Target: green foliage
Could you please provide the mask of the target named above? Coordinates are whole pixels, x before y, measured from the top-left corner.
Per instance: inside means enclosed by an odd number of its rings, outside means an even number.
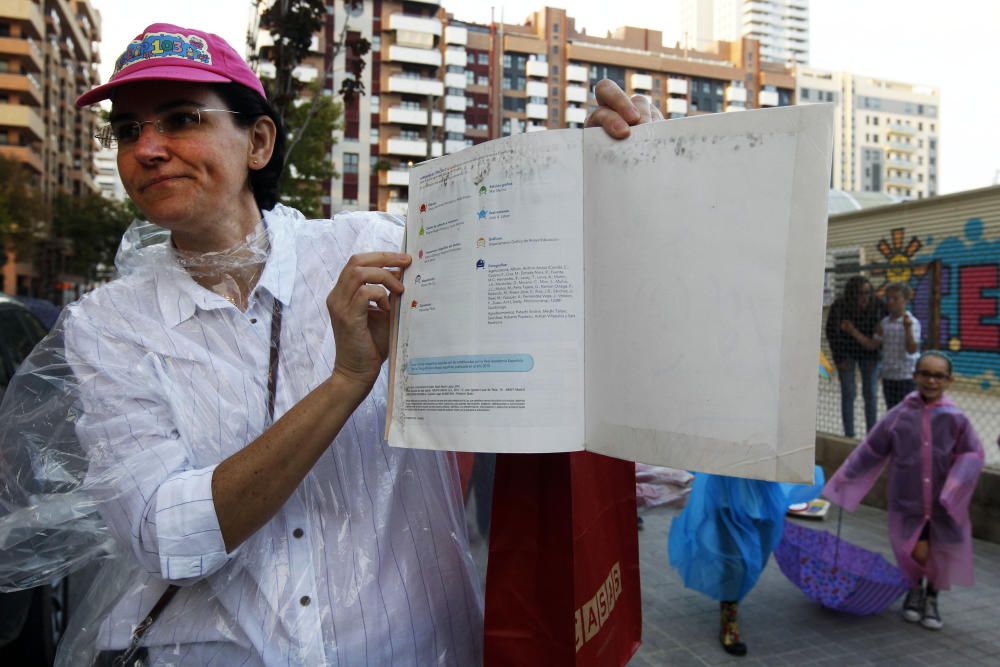
[[[322,213],[322,197],[327,194],[324,182],[337,177],[331,158],[335,130],[339,129],[342,116],[342,104],[321,90],[328,73],[322,72],[315,82],[307,87],[292,75],[293,70],[310,55],[310,43],[323,27],[326,13],[326,0],[274,0],[261,16],[261,26],[270,32],[274,44],[263,54],[275,67],[275,78],[262,80],[269,99],[286,124],[287,142],[285,166],[280,182],[280,193],[283,201],[300,209],[306,216],[319,217]],[[349,100],[354,95],[364,93],[361,76],[371,44],[363,38],[350,43],[347,59],[350,76],[344,78],[339,92],[341,97]],[[361,0],[346,0],[352,6],[361,4]],[[334,45],[334,59],[343,42]],[[346,35],[346,24],[341,31],[341,39]]]
[[[44,203],[40,190],[25,167],[15,160],[0,156],[0,251],[10,249],[15,251],[20,261],[27,261],[34,257],[38,241],[45,231]]]
[[[339,125],[341,114],[341,105],[330,97],[319,92],[319,86],[315,84],[312,88],[312,99],[308,102],[290,108],[284,119],[292,135],[298,135],[298,140],[293,144],[290,140],[285,162],[292,167],[283,171],[279,186],[283,201],[301,211],[308,217],[322,217],[322,198],[326,193],[326,181],[338,176],[330,157],[330,150],[334,142],[333,132]]]
[[[78,197],[61,193],[55,196],[52,205],[51,233],[53,238],[68,242],[69,254],[66,260],[66,270],[70,273],[92,279],[97,278],[100,265],[110,266],[113,262],[122,234],[135,216],[134,206],[106,198],[96,193],[89,193]]]

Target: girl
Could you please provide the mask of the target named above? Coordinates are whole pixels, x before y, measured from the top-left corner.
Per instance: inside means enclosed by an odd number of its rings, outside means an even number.
[[[887,414],[852,453],[825,486],[824,495],[850,511],[854,510],[877,480],[882,469],[889,464],[888,491],[888,510],[890,541],[899,566],[912,585],[903,605],[903,617],[910,622],[920,622],[925,628],[937,630],[943,627],[938,607],[938,590],[947,590],[953,584],[971,586],[973,582],[971,527],[968,510],[984,460],[984,450],[969,420],[944,393],[953,380],[950,359],[938,352],[926,352],[917,361],[914,378],[918,391],[907,395],[898,407]]]

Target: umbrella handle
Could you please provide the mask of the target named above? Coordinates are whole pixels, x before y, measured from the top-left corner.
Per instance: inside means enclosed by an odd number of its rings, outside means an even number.
[[[835,556],[833,566],[833,571],[836,572],[838,566],[839,556],[839,548],[841,540],[841,534],[843,510],[842,506],[838,505],[837,539],[835,545]]]

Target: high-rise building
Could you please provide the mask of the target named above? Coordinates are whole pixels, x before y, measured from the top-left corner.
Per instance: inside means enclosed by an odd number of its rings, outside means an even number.
[[[366,93],[345,104],[343,127],[331,152],[341,178],[331,181],[329,212],[347,209],[377,209],[402,214],[406,212],[409,167],[417,162],[507,134],[565,127],[580,127],[594,105],[593,86],[601,78],[612,78],[630,94],[647,94],[667,117],[793,104],[795,81],[791,67],[762,59],[758,40],[745,38],[699,50],[663,46],[662,32],[628,26],[602,37],[579,32],[565,10],[548,7],[533,13],[524,23],[479,25],[448,15],[438,2],[369,0],[347,13],[341,0],[332,0],[327,25],[314,42],[315,55],[299,68],[300,78],[316,78],[318,72],[331,72],[323,88],[332,94],[352,72],[350,43],[363,37],[373,44],[361,77]],[[270,37],[257,31],[257,44],[264,47],[258,69],[264,75],[271,71],[265,56]],[[334,57],[335,45],[344,28],[345,44]]]
[[[29,171],[46,201],[58,192],[77,195],[96,190],[94,161],[96,114],[91,109],[75,109],[75,98],[97,83],[98,44],[100,40],[100,16],[88,0],[7,0],[0,3],[0,154],[20,162]],[[40,279],[37,266],[17,263],[11,255],[2,272],[3,291],[35,294]],[[58,272],[60,248],[45,246],[43,256],[48,281]]]
[[[709,50],[715,41],[736,41],[741,38],[748,37],[759,41],[761,57],[767,61],[805,65],[809,60],[809,0],[683,0],[681,7],[681,24],[684,37],[682,44],[701,50]]]
[[[797,68],[796,96],[800,103],[831,102],[836,108],[835,147],[831,188],[859,192],[881,192],[902,199],[919,199],[936,195],[939,191],[940,95],[936,88],[845,73],[830,72],[809,68]]]

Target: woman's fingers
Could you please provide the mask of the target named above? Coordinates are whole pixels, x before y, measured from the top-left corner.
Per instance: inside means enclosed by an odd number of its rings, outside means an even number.
[[[650,98],[644,95],[634,95],[630,98],[616,83],[608,79],[603,79],[597,83],[594,89],[595,98],[599,106],[586,120],[585,127],[601,127],[613,138],[624,138],[630,135],[629,126],[663,119],[662,112],[651,103]]]
[[[596,84],[594,92],[598,107],[585,121],[585,127],[602,127],[606,133],[615,138],[626,138],[629,134],[629,125],[638,123],[640,119],[640,114],[629,98],[619,86],[611,80],[603,79]]]

